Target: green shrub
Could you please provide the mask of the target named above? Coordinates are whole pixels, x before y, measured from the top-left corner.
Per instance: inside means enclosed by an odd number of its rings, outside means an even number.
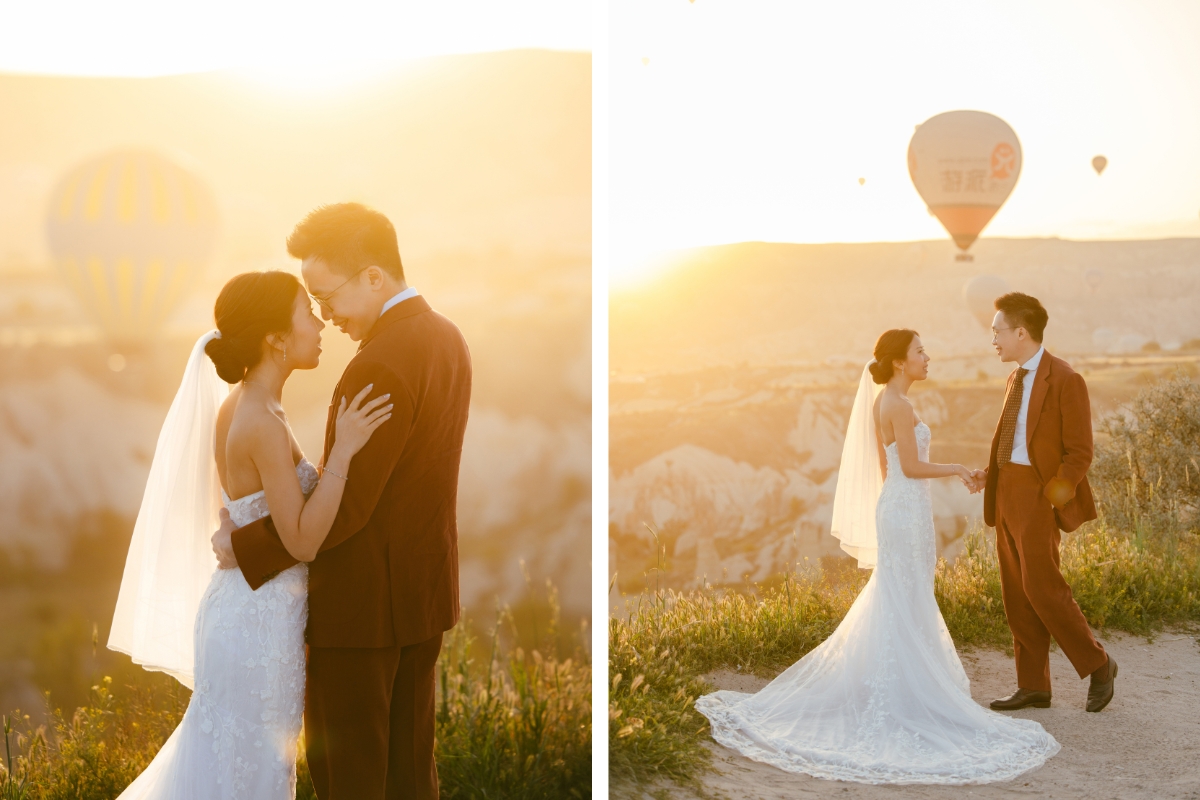
[[[1100,511],[1109,524],[1139,539],[1153,533],[1165,539],[1194,526],[1200,503],[1200,387],[1181,372],[1141,391],[1126,408],[1099,421],[1095,455],[1088,477],[1095,490]]]

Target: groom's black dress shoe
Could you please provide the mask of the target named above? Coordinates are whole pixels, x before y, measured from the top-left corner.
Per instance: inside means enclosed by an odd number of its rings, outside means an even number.
[[[1037,691],[1018,688],[1016,692],[1009,696],[992,701],[989,707],[995,710],[1014,710],[1027,707],[1048,708],[1051,704],[1051,691]]]
[[[1118,668],[1117,662],[1109,655],[1106,667],[1092,673],[1086,707],[1087,712],[1099,712],[1108,705],[1114,695],[1114,683]],[[1106,678],[1102,678],[1102,673],[1107,673]]]

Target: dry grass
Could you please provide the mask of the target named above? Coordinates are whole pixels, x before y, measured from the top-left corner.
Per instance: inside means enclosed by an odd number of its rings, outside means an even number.
[[[446,636],[438,666],[437,758],[442,798],[505,798],[541,800],[591,797],[591,666],[589,653],[579,646],[569,658],[561,659],[557,592],[548,585],[546,624],[533,639],[518,628],[511,610],[501,610],[487,648],[477,646],[466,619]],[[92,687],[89,700],[69,714],[54,710],[49,723],[35,727],[18,712],[16,732],[6,731],[6,742],[13,756],[0,766],[0,800],[109,800],[115,797],[146,767],[188,707],[188,692],[165,676],[143,673],[138,683],[114,690],[111,677]],[[303,754],[298,765],[298,800],[315,798]],[[529,650],[513,644],[520,640],[533,644]]]

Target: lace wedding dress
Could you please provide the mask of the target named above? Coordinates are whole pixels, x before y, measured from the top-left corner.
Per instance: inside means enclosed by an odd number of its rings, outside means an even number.
[[[182,720],[144,772],[120,796],[119,800],[289,800],[295,799],[297,743],[301,728],[305,685],[304,631],[307,618],[307,565],[302,563],[283,571],[256,591],[251,590],[238,569],[216,570],[201,600],[195,623],[195,690]],[[232,521],[240,527],[269,514],[263,491],[231,501],[221,492]],[[317,469],[305,458],[296,468],[305,496],[314,490],[318,480]]]
[[[714,740],[752,759],[790,771],[823,778],[874,784],[968,784],[1004,781],[1039,766],[1061,749],[1056,740],[1035,721],[1007,717],[979,706],[971,697],[967,679],[934,597],[935,534],[928,480],[908,479],[901,470],[895,442],[886,448],[887,473],[876,509],[878,556],[874,572],[840,625],[830,637],[754,695],[723,690],[697,699],[696,708],[710,720]],[[920,460],[927,461],[932,432],[922,421],[916,428]]]

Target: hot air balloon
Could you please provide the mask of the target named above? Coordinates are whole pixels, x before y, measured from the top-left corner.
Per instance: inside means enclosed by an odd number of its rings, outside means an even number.
[[[1104,274],[1102,270],[1098,268],[1090,268],[1084,274],[1085,282],[1094,293],[1103,280]]]
[[[1009,292],[1009,285],[1003,278],[993,275],[981,275],[973,278],[965,284],[963,294],[966,305],[969,311],[984,328],[990,330],[996,311],[994,304],[995,299]]]
[[[215,237],[217,217],[213,195],[196,176],[155,152],[143,150],[119,150],[92,159],[67,172],[52,192],[47,223],[49,244],[58,268],[87,310],[111,340],[144,341],[158,329],[199,275],[210,254]]]
[[[861,186],[865,184],[866,180],[863,176],[857,179],[860,186]]]
[[[918,126],[909,144],[908,166],[911,179],[930,212],[939,219],[963,253],[957,255],[955,260],[968,261],[973,259],[966,251],[1006,200],[1015,185],[1021,169],[1022,155],[1020,143],[1011,127],[998,117],[983,112],[959,110],[939,114]]]
[[[1097,155],[1092,160],[1092,165],[1097,175],[1101,175],[1105,168],[1108,162],[1106,157],[1102,155]]]

